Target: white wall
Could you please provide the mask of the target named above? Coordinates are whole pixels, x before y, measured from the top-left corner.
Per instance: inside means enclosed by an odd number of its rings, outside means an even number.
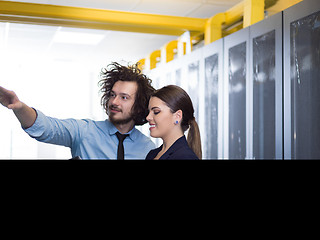
[[[100,96],[97,84],[100,79],[99,75],[101,68],[106,66],[107,62],[99,56],[96,58],[85,52],[89,45],[64,45],[64,51],[58,52],[52,42],[52,37],[57,30],[57,27],[40,26],[29,25],[0,23],[0,85],[8,89],[15,91],[21,101],[32,107],[39,109],[44,113],[49,116],[60,118],[90,118],[96,120],[104,120],[106,116],[100,104]],[[69,148],[48,144],[40,143],[28,136],[21,128],[20,124],[11,110],[0,105],[0,159],[68,159],[72,157]],[[85,54],[81,55],[81,48]]]

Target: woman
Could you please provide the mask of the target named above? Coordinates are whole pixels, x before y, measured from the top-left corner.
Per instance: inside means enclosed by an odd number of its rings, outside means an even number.
[[[162,138],[163,143],[159,148],[151,150],[146,157],[146,160],[157,159],[161,160],[168,159],[177,159],[181,160],[188,159],[201,159],[202,156],[200,135],[198,125],[194,117],[194,110],[192,102],[188,94],[180,87],[173,85],[168,85],[156,91],[151,97],[149,101],[149,114],[146,118],[150,126],[150,136],[157,138]],[[184,133],[188,128],[189,130],[187,140],[186,139]]]

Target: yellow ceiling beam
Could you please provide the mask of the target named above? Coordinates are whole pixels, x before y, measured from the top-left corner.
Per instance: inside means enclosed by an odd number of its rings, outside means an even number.
[[[265,9],[270,7],[276,4],[279,0],[244,0],[237,4],[225,12],[217,14],[207,20],[205,27],[205,45],[206,45],[221,38],[227,34],[241,29],[242,28],[247,27],[264,19],[264,13]],[[224,30],[230,26],[231,26],[242,21],[241,25],[237,24],[233,30]]]
[[[150,70],[156,68],[157,63],[160,62],[161,54],[161,50],[156,50],[152,52],[148,57],[150,65],[149,64]]]
[[[206,24],[204,41],[205,39],[205,45],[210,44],[210,43],[219,39],[222,38],[222,24],[225,23],[226,19],[226,14],[224,13],[219,13],[209,19]]]
[[[243,16],[244,6],[244,1],[242,1],[229,9],[224,13],[225,15],[225,25],[230,25],[237,21],[242,20]]]
[[[10,21],[17,22],[56,25],[71,27],[78,27],[93,28],[111,30],[127,31],[147,33],[174,35],[178,36],[182,34],[186,31],[193,33],[203,32],[205,27],[206,19],[200,18],[195,18],[171,16],[151,14],[117,11],[98,9],[84,8],[41,4],[18,2],[4,1],[0,1],[0,21]]]
[[[31,18],[23,17],[7,16],[3,16],[2,17],[0,13],[0,21],[12,22],[13,23],[35,24],[40,25],[59,26],[75,28],[84,28],[91,29],[108,30],[115,31],[134,32],[142,33],[159,34],[178,36],[184,33],[182,31],[171,29],[155,29],[152,27],[140,27],[120,25],[115,25],[99,23],[94,22],[74,21],[69,21],[49,19]],[[195,32],[192,33],[195,34]]]
[[[256,13],[253,12],[256,10],[260,13],[257,13],[261,15],[261,10],[263,7],[263,11],[273,6],[280,1],[303,1],[301,0],[248,0],[244,0],[229,9],[225,12],[225,25],[231,25],[239,21],[242,21],[244,17],[246,11],[247,16],[249,12],[251,12],[251,15]],[[261,19],[261,16],[257,18]]]
[[[264,19],[265,1],[263,0],[244,0],[244,9],[243,26],[244,28],[254,24]]]
[[[268,8],[268,15],[270,16],[282,11],[300,2],[302,2],[302,0],[279,0],[275,2],[277,3]],[[267,9],[267,6],[266,7]]]
[[[161,49],[161,62],[167,63],[168,62],[172,61],[174,58],[174,56],[177,52],[178,44],[178,40],[173,40],[164,45]]]

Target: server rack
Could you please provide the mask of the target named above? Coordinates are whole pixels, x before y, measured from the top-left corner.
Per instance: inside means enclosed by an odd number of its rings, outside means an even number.
[[[220,39],[212,43],[203,47],[202,50],[203,51],[202,56],[204,63],[204,95],[201,97],[204,98],[204,107],[202,110],[204,113],[204,131],[202,131],[203,139],[203,155],[205,159],[222,159],[223,157],[223,85],[223,39]]]
[[[166,79],[165,84],[167,85],[172,84],[177,85],[181,87],[186,88],[187,86],[186,80],[182,78],[182,73],[185,65],[184,60],[185,57],[180,57],[182,58],[176,58],[173,60],[165,64]]]
[[[224,96],[224,130],[224,141],[223,158],[228,159],[247,159],[248,146],[247,141],[248,131],[249,117],[249,113],[246,108],[247,103],[251,100],[248,97],[250,96],[246,94],[249,68],[248,60],[249,52],[249,28],[245,28],[234,33],[224,38]]]
[[[284,11],[284,159],[320,159],[320,124],[320,80],[319,82],[320,70],[320,5],[318,0],[305,0]]]
[[[250,42],[249,79],[247,91],[249,102],[247,109],[249,113],[248,135],[247,139],[248,145],[248,158],[253,159],[282,159],[283,140],[282,139],[282,61],[282,12],[281,12],[251,26],[250,29]]]
[[[196,49],[187,55],[182,58],[180,62],[182,71],[181,74],[181,86],[189,95],[192,101],[194,109],[194,115],[199,127],[201,137],[202,149],[203,154],[204,152],[204,147],[206,143],[204,137],[204,130],[205,132],[204,123],[204,118],[205,114],[203,110],[204,108],[204,76],[203,78],[204,72],[203,49],[199,48],[200,49]]]
[[[182,66],[183,71],[182,74],[183,78],[182,79],[182,83],[181,87],[185,89],[188,93],[190,97],[192,100],[195,112],[194,114],[197,121],[199,121],[200,115],[201,114],[199,110],[200,106],[200,97],[198,96],[203,96],[202,92],[203,90],[201,86],[202,82],[203,65],[202,56],[202,50],[201,48],[193,51],[184,57],[184,61],[180,63],[182,63],[183,67]]]

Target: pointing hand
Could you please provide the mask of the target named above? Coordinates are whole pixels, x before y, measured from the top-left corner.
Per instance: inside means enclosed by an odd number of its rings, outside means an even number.
[[[0,103],[4,106],[8,108],[13,110],[18,109],[22,107],[22,103],[14,92],[6,89],[0,86]]]

